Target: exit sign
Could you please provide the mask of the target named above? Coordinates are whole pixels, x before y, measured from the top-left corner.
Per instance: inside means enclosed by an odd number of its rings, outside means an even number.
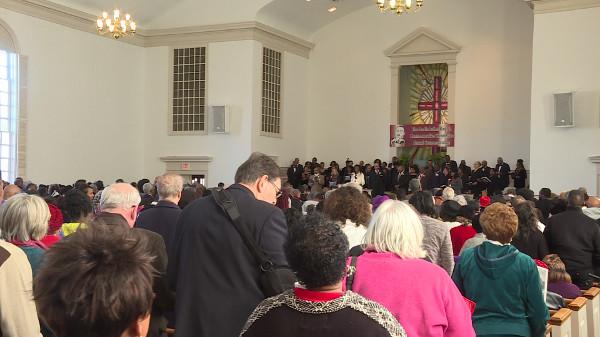
[[[189,163],[183,163],[182,165],[182,169],[185,169],[183,170],[189,169]]]

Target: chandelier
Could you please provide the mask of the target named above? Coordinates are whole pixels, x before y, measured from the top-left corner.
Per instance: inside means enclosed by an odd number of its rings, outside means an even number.
[[[119,11],[117,2],[116,1],[115,6],[114,15],[112,19],[108,17],[108,14],[105,10],[102,14],[102,18],[97,18],[97,28],[101,36],[102,35],[109,34],[113,39],[118,39],[123,36],[133,37],[135,34],[136,26],[135,22],[131,20],[131,15],[128,13],[126,13],[124,18],[120,18],[120,9]]]
[[[376,0],[378,6],[381,12],[385,12],[389,10],[396,13],[397,15],[401,15],[405,12],[410,12],[413,7],[413,0]],[[413,12],[418,12],[421,8],[423,0],[416,0],[416,10]]]

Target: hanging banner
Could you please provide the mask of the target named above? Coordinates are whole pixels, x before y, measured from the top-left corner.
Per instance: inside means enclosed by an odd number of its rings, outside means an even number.
[[[454,147],[454,131],[455,129],[454,124],[415,124],[413,125],[390,125],[390,147]]]

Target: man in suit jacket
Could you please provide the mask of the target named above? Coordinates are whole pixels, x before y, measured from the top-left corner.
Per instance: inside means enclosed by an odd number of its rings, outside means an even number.
[[[397,161],[395,164],[395,170],[392,171],[392,180],[393,192],[395,192],[399,189],[403,189],[406,193],[408,190],[408,186],[410,179],[411,181],[411,176],[407,173],[404,166]]]
[[[261,271],[256,261],[228,216],[216,203],[213,197],[196,199],[184,209],[177,224],[169,261],[168,274],[177,294],[176,308],[177,322],[175,329],[177,337],[230,337],[239,336],[244,324],[256,306],[265,298],[259,283]],[[288,264],[284,255],[282,246],[287,235],[287,225],[283,212],[274,205],[280,192],[281,181],[277,164],[265,154],[254,153],[237,170],[234,184],[227,189],[236,205],[245,225],[263,252],[276,268],[287,268]]]
[[[295,158],[295,159],[290,167],[287,171],[287,175],[288,181],[293,187],[297,189],[302,181],[302,177],[303,167],[299,165],[299,158]]]
[[[555,253],[559,255],[572,279],[573,283],[583,289],[587,289],[591,286],[593,279],[589,277],[589,273],[596,273],[600,267],[600,230],[596,222],[581,211],[584,204],[584,193],[579,190],[573,190],[569,192],[567,210],[550,217],[547,222],[544,232],[550,253]]]
[[[150,255],[154,257],[152,265],[157,272],[153,280],[153,291],[156,296],[153,303],[152,307],[148,337],[166,337],[167,320],[162,313],[174,310],[175,297],[167,281],[166,272],[168,259],[165,244],[163,238],[158,234],[151,231],[139,228],[133,228],[137,217],[138,206],[141,199],[139,192],[129,184],[123,183],[118,183],[109,186],[103,190],[99,206],[100,212],[96,218],[96,222],[109,226],[114,226],[131,227],[133,230],[146,237],[148,241],[148,251]]]
[[[497,159],[497,163],[495,167],[496,174],[498,175],[499,181],[499,185],[498,187],[502,190],[507,187],[509,186],[509,179],[510,167],[507,163],[503,162],[503,158],[502,157],[498,157]]]
[[[445,155],[445,160],[444,167],[446,166],[450,166],[450,170],[453,171],[457,171],[458,167],[456,161],[450,159],[452,158],[448,155]]]
[[[373,171],[370,172],[369,177],[370,182],[372,187],[371,197],[375,197],[384,194],[385,184],[385,174],[381,168],[379,163],[375,162],[373,167]]]

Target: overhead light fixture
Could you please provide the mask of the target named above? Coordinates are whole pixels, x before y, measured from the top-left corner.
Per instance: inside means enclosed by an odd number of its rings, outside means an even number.
[[[114,15],[112,19],[108,17],[108,14],[105,10],[102,14],[102,17],[97,19],[97,28],[101,36],[102,35],[109,34],[113,39],[118,39],[122,36],[134,37],[136,29],[136,24],[132,19],[130,14],[126,13],[124,18],[121,17],[121,13],[118,8],[118,4],[119,3],[115,2],[115,8],[113,12]]]
[[[334,6],[330,8],[329,7],[328,12],[330,12],[331,13],[337,10],[338,9]]]
[[[423,0],[416,0],[416,10],[413,6],[413,0],[376,0],[377,5],[382,13],[388,11],[394,12],[398,15],[404,14],[404,12],[408,13],[414,9],[414,12],[418,12],[421,8]]]

